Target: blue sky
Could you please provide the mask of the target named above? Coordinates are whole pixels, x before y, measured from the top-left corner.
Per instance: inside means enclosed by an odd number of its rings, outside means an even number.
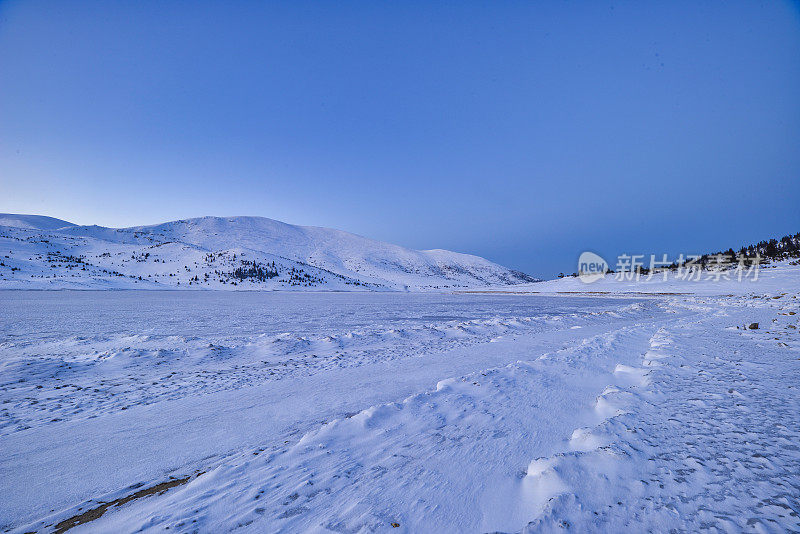
[[[610,257],[623,252],[689,253],[724,248],[800,230],[800,4],[785,2],[105,2],[11,1],[0,2],[0,211],[51,215],[79,223],[124,226],[206,215],[261,215],[293,223],[334,227],[415,248],[444,248],[473,253],[539,276],[574,270],[578,254],[588,248]]]

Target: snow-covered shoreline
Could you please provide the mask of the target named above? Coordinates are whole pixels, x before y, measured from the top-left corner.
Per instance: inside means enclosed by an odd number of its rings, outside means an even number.
[[[598,295],[604,296],[619,295],[659,295],[663,296],[686,295],[719,296],[772,295],[794,291],[800,280],[800,262],[796,260],[785,260],[761,264],[757,273],[743,273],[740,278],[735,269],[719,272],[707,270],[694,272],[690,275],[670,271],[637,276],[629,272],[610,274],[590,283],[585,283],[576,277],[568,277],[506,287],[497,287],[474,291],[496,292],[501,293],[554,295],[563,294]]]

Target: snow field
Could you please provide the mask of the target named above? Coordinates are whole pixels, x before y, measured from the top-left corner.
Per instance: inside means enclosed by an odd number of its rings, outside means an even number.
[[[669,296],[634,302],[602,298],[578,311],[489,317],[466,320],[441,319],[413,325],[372,324],[361,328],[307,335],[244,336],[241,343],[224,344],[220,354],[201,345],[168,359],[194,381],[205,380],[198,371],[214,362],[243,368],[242,375],[258,375],[256,368],[286,363],[283,376],[262,374],[257,385],[209,393],[180,385],[181,399],[160,398],[130,408],[139,429],[150,411],[190,401],[250,418],[248,406],[269,412],[283,397],[262,397],[283,381],[299,388],[300,396],[331,400],[340,407],[369,387],[371,402],[349,403],[357,409],[326,409],[318,404],[292,414],[298,424],[281,429],[254,418],[253,439],[226,453],[184,460],[162,475],[130,480],[132,486],[63,500],[51,513],[27,518],[20,512],[2,512],[12,531],[48,530],[83,511],[174,477],[187,480],[167,491],[117,505],[70,532],[198,531],[285,532],[564,532],[636,532],[647,531],[780,532],[800,529],[800,448],[800,341],[797,291],[778,295],[725,297]],[[14,465],[8,454],[25,453],[26,436],[34,432],[70,430],[71,421],[53,422],[32,418],[31,426],[0,437],[8,447],[0,461],[0,475]],[[171,409],[172,417],[184,419],[173,436],[176,456],[198,448],[186,434],[196,413]],[[73,358],[109,340],[101,335],[86,342],[70,339],[61,352],[49,347],[52,359]],[[185,340],[119,337],[146,348],[141,373],[157,359],[154,347]],[[101,430],[118,414],[94,407],[93,419],[74,413],[74,425]],[[3,346],[11,358],[33,358],[37,349],[23,342]],[[388,395],[376,395],[374,381],[381,373],[390,373],[381,383]],[[92,372],[119,376],[100,359]],[[417,367],[417,376],[398,373],[400,363]],[[134,398],[147,388],[130,386]],[[83,396],[78,390],[64,393],[64,398]]]

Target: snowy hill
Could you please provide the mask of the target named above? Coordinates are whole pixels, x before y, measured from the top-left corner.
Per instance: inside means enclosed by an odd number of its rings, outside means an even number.
[[[21,228],[44,230],[52,230],[66,227],[75,226],[74,224],[60,219],[45,216],[17,214],[0,214],[0,226],[5,226]]]
[[[442,250],[417,251],[328,228],[298,226],[260,217],[207,217],[169,222],[157,225],[117,229],[98,226],[79,226],[57,219],[41,216],[0,214],[0,288],[58,289],[65,288],[117,289],[126,288],[388,290],[425,290],[470,288],[531,282],[532,278],[479,257]]]

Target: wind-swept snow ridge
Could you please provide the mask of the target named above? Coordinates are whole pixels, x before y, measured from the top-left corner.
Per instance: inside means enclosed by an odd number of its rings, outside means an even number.
[[[534,281],[531,277],[476,256],[441,250],[418,251],[333,229],[292,225],[261,217],[207,217],[175,221],[156,225],[116,229],[97,226],[80,226],[47,217],[0,214],[0,288],[22,289],[105,288],[257,289],[388,290],[428,290],[485,287],[491,285],[506,285]]]

